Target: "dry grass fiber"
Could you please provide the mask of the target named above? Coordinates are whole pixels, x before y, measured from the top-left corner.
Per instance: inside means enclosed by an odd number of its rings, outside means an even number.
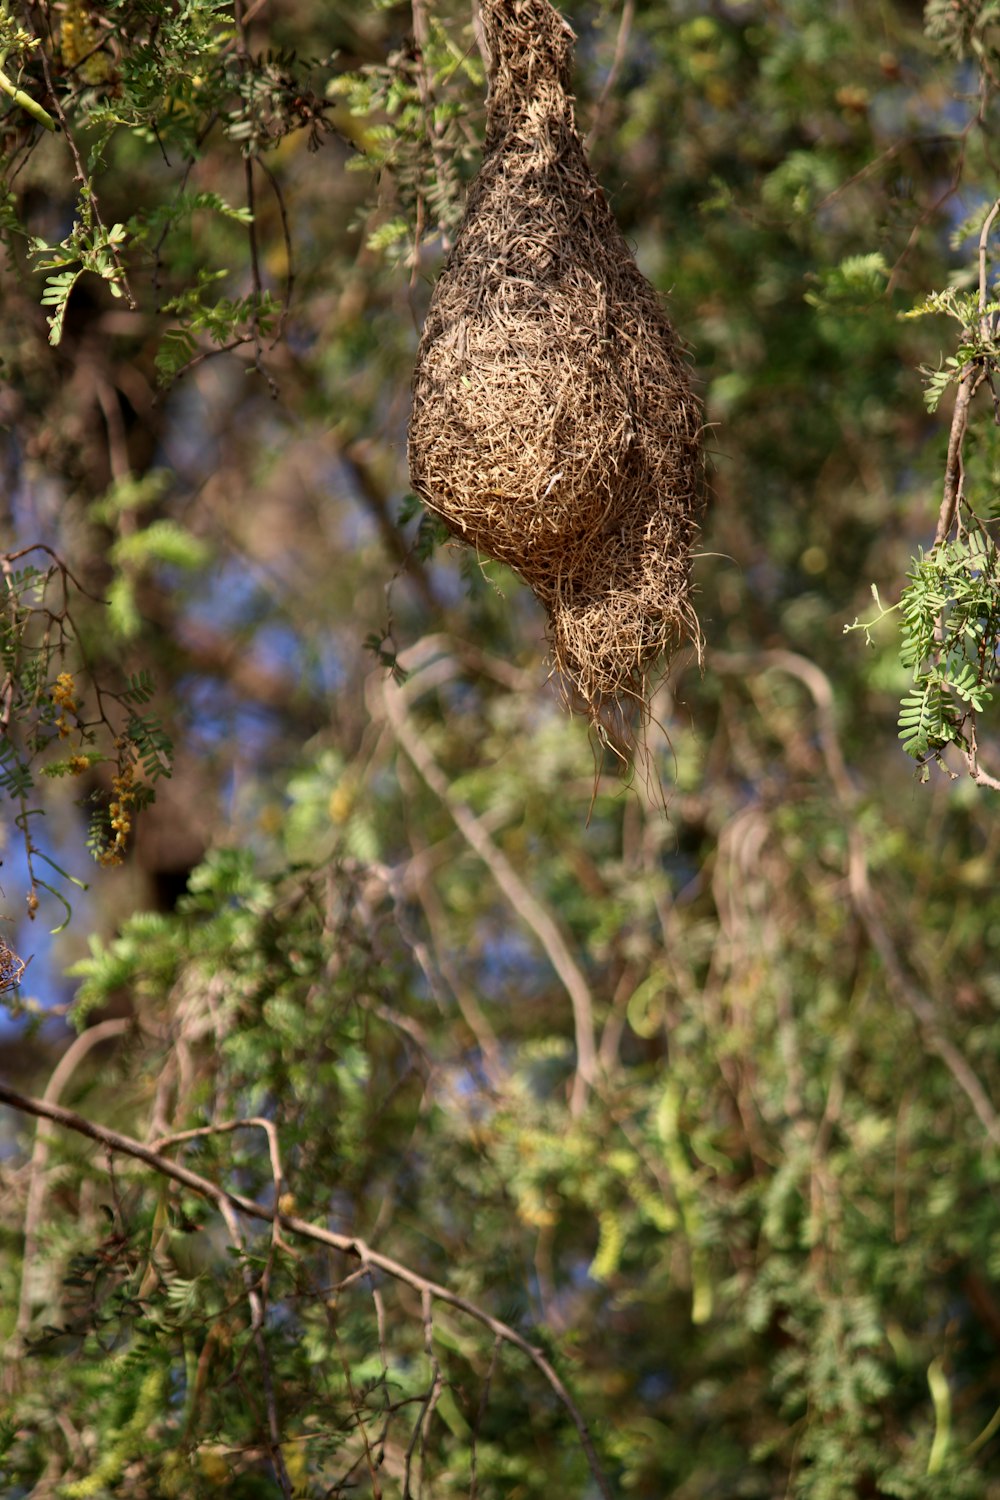
[[[482,25],[491,65],[485,152],[451,256],[435,287],[417,356],[409,437],[410,474],[414,489],[459,539],[512,567],[530,586],[548,613],[553,654],[570,699],[611,742],[634,743],[634,725],[646,723],[650,671],[686,638],[700,639],[689,592],[690,553],[701,503],[700,412],[690,390],[686,362],[656,292],[642,276],[589,165],[576,127],[570,86],[574,33],[547,0],[482,0]]]

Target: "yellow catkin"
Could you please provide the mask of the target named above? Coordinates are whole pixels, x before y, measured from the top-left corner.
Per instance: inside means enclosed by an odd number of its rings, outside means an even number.
[[[60,50],[62,61],[68,69],[75,69],[81,81],[92,87],[107,82],[113,71],[112,59],[101,48],[102,34],[82,0],[67,0],[60,36]]]

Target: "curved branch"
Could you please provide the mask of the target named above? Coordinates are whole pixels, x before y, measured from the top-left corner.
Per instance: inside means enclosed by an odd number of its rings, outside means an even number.
[[[635,0],[624,0],[612,61],[606,78],[594,108],[591,126],[585,141],[585,148],[588,153],[592,151],[603,127],[605,108],[617,81],[626,53],[630,34],[635,14]]]
[[[958,386],[950,430],[944,477],[944,489],[934,542],[935,547],[942,544],[950,532],[962,500],[964,480],[963,452],[969,417],[969,408],[973,397],[986,378],[986,373],[980,361],[967,367]],[[996,200],[985,219],[980,235],[978,251],[980,332],[985,340],[992,337],[992,322],[986,310],[988,305],[987,266],[988,241],[993,224],[1000,212],[1000,200]]]
[[[979,305],[980,317],[984,321],[981,329],[984,339],[992,335],[992,320],[986,321],[990,317],[987,313],[988,295],[987,255],[989,237],[994,222],[1000,212],[1000,198],[994,202],[985,220],[981,231],[979,243]]]
[[[444,805],[467,844],[480,857],[511,907],[536,936],[569,997],[573,1015],[577,1061],[571,1097],[571,1112],[577,1117],[585,1108],[589,1091],[598,1077],[593,998],[586,977],[574,958],[554,917],[523,881],[471,809],[454,794],[443,771],[406,716],[406,691],[386,682],[382,686],[382,705],[397,740],[431,791]]]
[[[360,1238],[339,1234],[226,1189],[123,1134],[92,1122],[74,1111],[18,1092],[0,1081],[0,1103],[59,1125],[97,1142],[107,1150],[129,1156],[214,1204],[228,1221],[233,1209],[249,1217],[274,1224],[286,1232],[324,1245],[360,1261],[363,1266],[374,1267],[432,1300],[443,1302],[479,1322],[497,1338],[519,1350],[533,1364],[572,1419],[593,1476],[603,1500],[615,1500],[598,1458],[587,1423],[558,1373],[542,1351],[514,1329],[473,1302],[370,1247]]]
[[[48,1127],[40,1123],[37,1128],[29,1165],[29,1181],[24,1221],[24,1246],[21,1264],[21,1281],[18,1312],[15,1328],[15,1340],[19,1345],[30,1326],[31,1316],[30,1284],[32,1267],[37,1251],[38,1228],[42,1221],[46,1189],[45,1173],[52,1136]],[[93,1047],[124,1034],[132,1023],[128,1018],[113,1018],[95,1025],[76,1037],[63,1055],[51,1075],[44,1091],[43,1102],[50,1106],[56,1105],[73,1073]]]
[[[964,497],[964,479],[963,448],[968,425],[969,407],[973,396],[984,378],[983,372],[973,364],[966,371],[958,385],[950,430],[944,477],[943,496],[934,541],[935,548],[946,540],[954,523],[961,502]]]
[[[848,841],[848,889],[855,914],[882,966],[892,990],[914,1017],[927,1050],[937,1054],[962,1090],[991,1141],[1000,1147],[1000,1118],[976,1072],[959,1048],[943,1031],[933,1002],[908,971],[886,921],[877,892],[872,887],[864,840],[854,816],[858,799],[847,772],[833,715],[834,695],[828,676],[812,661],[783,649],[741,653],[716,652],[711,663],[724,672],[739,674],[776,668],[797,677],[809,691],[816,709],[818,735],[828,773],[845,821]]]

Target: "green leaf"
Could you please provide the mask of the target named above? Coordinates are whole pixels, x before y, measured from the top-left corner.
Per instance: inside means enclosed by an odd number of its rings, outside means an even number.
[[[954,739],[956,731],[947,716],[947,706],[939,680],[928,679],[922,686],[906,696],[901,703],[899,717],[899,737],[907,754],[919,759]]]
[[[822,269],[818,275],[818,289],[805,292],[805,301],[820,311],[841,314],[865,311],[883,296],[889,276],[889,269],[881,251],[847,256],[835,267]]]
[[[164,563],[190,572],[206,565],[211,555],[208,545],[172,520],[164,518],[155,520],[148,526],[124,536],[113,545],[112,558],[117,564],[141,567]]]
[[[65,317],[70,296],[73,289],[83,272],[83,268],[79,267],[75,270],[65,270],[47,278],[41,299],[42,306],[54,309],[47,318],[50,345],[57,346],[60,342],[63,334]]]

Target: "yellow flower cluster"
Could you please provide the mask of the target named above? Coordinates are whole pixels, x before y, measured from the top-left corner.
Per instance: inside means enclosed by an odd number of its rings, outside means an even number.
[[[134,768],[131,762],[126,762],[112,781],[112,798],[108,809],[112,833],[112,841],[98,856],[99,863],[106,866],[122,864],[128,837],[132,829],[132,809],[136,794],[134,783]]]
[[[67,716],[71,715],[78,720],[80,711],[75,695],[75,683],[72,673],[64,672],[59,674],[51,690],[52,701],[60,711],[55,721],[60,737],[65,738],[69,736],[73,728]]]
[[[87,6],[80,0],[68,0],[61,27],[60,46],[62,61],[68,69],[76,68],[82,81],[92,87],[105,82],[112,76],[113,66],[110,57],[101,49],[102,33],[95,24]]]

